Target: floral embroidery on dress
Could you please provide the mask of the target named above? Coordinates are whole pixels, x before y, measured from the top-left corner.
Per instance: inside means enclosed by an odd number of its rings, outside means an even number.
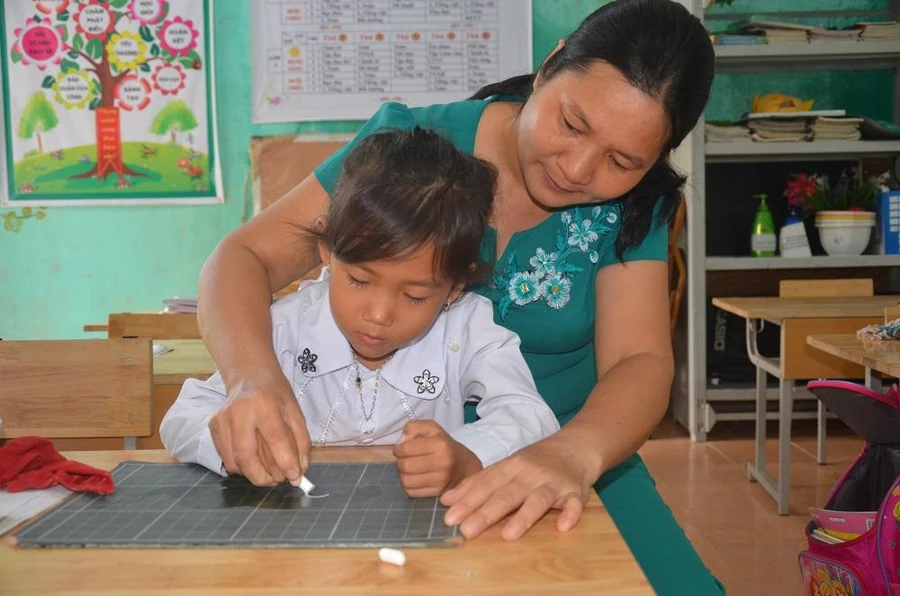
[[[435,393],[435,385],[439,382],[439,377],[431,375],[430,369],[424,369],[421,376],[415,376],[413,380],[418,384],[417,390],[419,394],[426,392],[433,394]]]
[[[511,252],[504,267],[498,268],[493,277],[493,286],[498,291],[505,291],[499,301],[499,312],[501,320],[505,319],[512,305],[524,306],[541,300],[554,309],[563,309],[570,300],[574,273],[583,272],[583,268],[569,261],[573,255],[586,253],[591,263],[598,264],[600,256],[596,248],[596,242],[612,230],[619,217],[616,207],[594,206],[589,217],[584,217],[580,208],[562,212],[560,216],[565,228],[565,235],[558,231],[553,252],[539,246],[528,262],[532,269],[523,271],[518,269],[515,250]]]
[[[316,372],[316,368],[315,363],[318,357],[317,354],[311,352],[308,348],[304,348],[302,354],[298,357],[298,361],[301,367],[302,373],[312,372]]]

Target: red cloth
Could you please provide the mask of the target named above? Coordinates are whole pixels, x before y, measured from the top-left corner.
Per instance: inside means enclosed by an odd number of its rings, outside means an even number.
[[[111,474],[107,471],[94,468],[79,462],[68,460],[56,451],[52,443],[45,438],[34,436],[15,438],[0,448],[0,489],[4,488],[10,492],[19,492],[24,490],[48,488],[59,484],[72,491],[79,492],[88,492],[104,495],[112,494],[115,489]]]

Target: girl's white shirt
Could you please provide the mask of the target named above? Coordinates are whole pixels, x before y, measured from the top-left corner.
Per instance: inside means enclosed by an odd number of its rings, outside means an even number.
[[[373,405],[376,373],[358,365],[362,385],[357,389],[357,370],[350,345],[337,326],[329,306],[327,273],[318,280],[304,283],[297,292],[278,300],[271,308],[274,347],[282,369],[292,387],[306,421],[308,433],[314,445],[338,445],[395,444],[409,419],[434,420],[454,439],[472,451],[485,467],[559,430],[556,417],[537,392],[534,381],[519,348],[519,336],[494,322],[491,301],[474,294],[462,294],[446,312],[442,311],[430,329],[411,344],[400,349],[378,372],[378,397]],[[219,474],[225,471],[208,429],[210,419],[226,404],[226,389],[219,371],[205,380],[188,379],[161,424],[160,437],[167,450],[180,461],[198,463]],[[464,424],[464,402],[477,401],[478,422]]]

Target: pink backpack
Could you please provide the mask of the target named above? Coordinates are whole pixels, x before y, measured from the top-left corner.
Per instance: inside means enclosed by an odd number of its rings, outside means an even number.
[[[799,554],[799,565],[806,593],[812,596],[900,596],[900,407],[897,386],[883,396],[858,384],[842,381],[813,381],[806,386],[830,410],[866,441],[865,447],[854,463],[842,474],[831,491],[824,508],[812,510],[813,518],[806,529],[809,548]],[[844,542],[832,540],[836,536]]]

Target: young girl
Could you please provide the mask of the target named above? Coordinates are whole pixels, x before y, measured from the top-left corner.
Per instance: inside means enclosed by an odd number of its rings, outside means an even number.
[[[490,209],[496,174],[491,166],[458,150],[438,133],[419,128],[370,135],[348,155],[327,218],[304,232],[316,235],[325,269],[321,278],[271,306],[274,345],[282,371],[290,381],[314,445],[394,444],[403,486],[411,496],[436,496],[479,470],[552,433],[560,428],[553,413],[539,396],[515,334],[494,323],[491,301],[462,290],[479,276],[478,253]],[[188,380],[161,424],[160,435],[167,450],[181,461],[199,463],[218,473],[233,471],[224,463],[239,455],[218,453],[209,422],[226,403],[226,385],[218,372],[206,381]],[[478,423],[464,425],[464,402],[477,399]]]

